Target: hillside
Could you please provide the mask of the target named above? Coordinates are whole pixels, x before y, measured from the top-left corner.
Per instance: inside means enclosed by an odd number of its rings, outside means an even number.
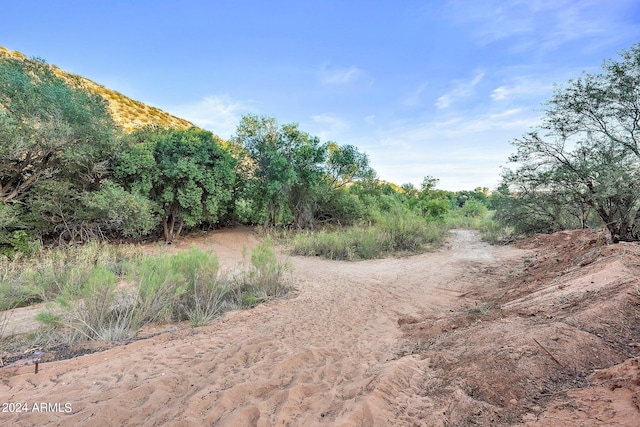
[[[187,128],[195,126],[186,120],[179,118],[154,107],[145,104],[127,97],[118,92],[108,89],[103,86],[81,76],[69,73],[51,64],[50,66],[56,74],[67,82],[84,88],[101,96],[108,102],[110,111],[113,118],[116,123],[127,131],[131,131],[136,128],[148,125],[158,125],[162,127]],[[21,53],[0,46],[0,58],[6,57],[19,59],[27,61],[31,60]]]

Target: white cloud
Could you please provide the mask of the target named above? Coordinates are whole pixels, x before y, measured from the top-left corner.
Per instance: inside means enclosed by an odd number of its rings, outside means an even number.
[[[331,113],[322,114],[311,116],[316,128],[313,133],[323,140],[338,140],[341,134],[349,129],[349,124],[346,120]]]
[[[539,123],[539,118],[536,113],[524,108],[505,108],[475,115],[468,113],[443,119],[436,119],[410,123],[406,121],[381,131],[376,144],[368,144],[367,151],[374,167],[382,178],[401,184],[409,181],[418,186],[424,176],[431,175],[441,180],[438,187],[449,190],[473,189],[478,186],[497,187],[500,175],[500,166],[505,165],[512,151],[511,140],[521,136]]]
[[[179,105],[166,109],[173,114],[189,121],[200,127],[204,128],[223,138],[228,138],[234,134],[242,116],[255,109],[251,102],[245,102],[231,99],[228,95],[222,96],[209,96],[204,98],[199,101],[189,104]]]
[[[505,86],[500,86],[492,91],[491,98],[497,101],[507,99],[511,93],[511,89],[509,87]]]
[[[459,100],[473,95],[475,86],[484,78],[485,74],[484,72],[476,72],[475,76],[470,80],[453,80],[453,89],[447,93],[439,97],[434,104],[438,109],[442,109],[450,107],[455,102]]]
[[[523,98],[539,97],[541,94],[550,93],[553,87],[553,83],[543,81],[540,79],[521,76],[519,77],[512,77],[504,84],[498,87],[491,92],[490,97],[495,101],[511,101]]]
[[[331,67],[327,64],[324,63],[320,71],[320,79],[322,83],[332,85],[343,85],[355,81],[363,75],[363,72],[359,67],[353,66],[347,68],[335,67]]]
[[[623,34],[630,34],[638,29],[627,17],[630,9],[634,7],[634,0],[619,0],[605,4],[591,0],[487,0],[482,2],[466,0],[449,0],[447,4],[448,16],[460,25],[469,28],[477,43],[484,45],[508,39],[512,50],[531,53],[548,50],[553,50],[566,43],[586,39],[598,43],[606,44],[620,39]],[[591,43],[585,43],[583,49],[591,49]],[[613,26],[617,31],[610,31]]]

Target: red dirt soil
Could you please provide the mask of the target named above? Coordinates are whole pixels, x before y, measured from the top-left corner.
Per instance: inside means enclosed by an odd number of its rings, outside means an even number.
[[[0,402],[26,403],[29,412],[0,412],[0,425],[64,425],[373,426],[543,425],[548,426],[638,425],[640,421],[640,246],[632,244],[606,245],[602,235],[582,230],[532,237],[515,246],[492,247],[481,242],[474,231],[454,230],[447,246],[438,252],[408,257],[356,262],[330,261],[318,258],[288,257],[296,290],[290,299],[269,302],[251,310],[228,313],[208,326],[194,329],[181,325],[160,327],[158,335],[77,358],[40,363],[38,375],[25,359],[0,368]],[[189,238],[166,250],[179,250],[194,244],[215,251],[225,268],[234,268],[242,259],[243,246],[250,250],[258,241],[249,229],[241,228]],[[33,404],[50,403],[47,412],[33,413]]]

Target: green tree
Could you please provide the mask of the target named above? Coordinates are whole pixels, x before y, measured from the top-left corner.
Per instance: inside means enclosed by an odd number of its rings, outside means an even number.
[[[449,192],[442,190],[436,188],[439,181],[438,179],[431,176],[426,176],[423,180],[420,191],[418,195],[418,201],[417,206],[421,211],[423,215],[432,220],[443,220],[450,210]]]
[[[100,191],[109,175],[108,159],[116,149],[119,136],[104,99],[83,89],[79,82],[63,79],[56,75],[53,69],[41,60],[2,58],[0,62],[0,204],[10,205],[14,218],[11,224],[0,224],[0,239],[20,233],[35,239],[38,234],[52,234],[64,241],[89,237],[103,237],[105,222],[97,223],[83,203],[83,194]]]
[[[503,174],[503,183],[508,185],[513,195],[512,204],[531,207],[539,199],[553,225],[563,225],[557,218],[571,216],[577,217],[583,227],[591,210],[596,212],[610,233],[614,242],[640,240],[640,90],[640,43],[622,53],[621,61],[606,61],[601,74],[584,74],[581,78],[570,81],[566,87],[558,88],[548,103],[543,122],[540,128],[514,141],[516,152],[509,160],[517,165]]]
[[[132,143],[114,161],[114,176],[118,182],[133,193],[142,195],[156,204],[162,219],[164,238],[169,243],[179,236],[184,226],[190,227],[206,222],[216,222],[224,218],[230,211],[231,193],[235,179],[235,161],[231,155],[221,147],[220,142],[209,132],[193,128],[189,129],[171,129],[149,128],[135,132],[131,137]]]
[[[326,164],[326,170],[332,187],[337,188],[351,184],[357,180],[373,180],[376,176],[375,171],[371,168],[368,157],[365,153],[361,153],[354,145],[346,145],[340,146],[333,142],[329,142],[326,147],[328,152]]]
[[[293,222],[298,229],[313,227],[321,199],[325,191],[323,179],[325,172],[322,166],[326,156],[326,146],[322,145],[318,138],[300,130],[297,124],[282,125],[282,141],[286,157],[293,171],[294,179],[286,188],[288,206],[293,215]]]
[[[39,181],[64,177],[81,189],[97,189],[106,171],[106,160],[113,145],[115,134],[115,126],[104,101],[99,95],[91,94],[81,88],[70,85],[54,74],[51,68],[41,61],[4,58],[0,60],[0,200],[10,202],[21,198]]]
[[[258,219],[263,219],[264,224],[274,224],[282,218],[284,209],[286,205],[286,190],[295,179],[295,173],[285,154],[281,141],[281,134],[276,119],[251,115],[246,115],[241,119],[235,135],[232,139],[234,143],[243,147],[249,154],[252,166],[243,193],[243,198],[251,201],[254,213],[248,216]]]
[[[322,166],[325,159],[326,150],[318,138],[300,130],[297,124],[286,124],[281,126],[272,118],[249,115],[243,117],[237,129],[233,142],[244,147],[250,155],[253,166],[244,191],[244,197],[251,200],[258,212],[264,212],[263,218],[265,223],[272,225],[290,218],[297,227],[304,228],[312,225],[322,192],[322,184],[324,173]]]

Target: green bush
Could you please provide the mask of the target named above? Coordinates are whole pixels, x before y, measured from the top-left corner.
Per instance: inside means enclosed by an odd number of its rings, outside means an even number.
[[[136,283],[136,310],[135,323],[137,327],[154,322],[168,322],[173,320],[179,298],[179,290],[186,288],[186,279],[174,270],[173,256],[167,255],[159,256],[145,256],[137,260],[128,266],[129,273],[128,277]]]
[[[177,312],[174,308],[174,315],[177,320],[189,320],[193,326],[197,326],[207,324],[222,311],[225,299],[228,294],[228,284],[219,278],[219,263],[217,257],[193,246],[190,250],[176,254],[173,258],[173,266],[175,271],[184,278],[184,288],[177,288],[178,302]]]
[[[465,202],[461,209],[465,217],[476,218],[481,218],[487,215],[488,211],[487,207],[481,201],[474,199],[470,199]]]
[[[432,199],[420,203],[419,205],[423,213],[429,220],[433,220],[440,221],[444,220],[450,209],[450,204],[448,200],[440,199]]]
[[[504,244],[515,239],[517,234],[514,227],[504,225],[500,222],[493,220],[492,215],[486,217],[480,221],[477,228],[479,229],[482,239],[487,242],[495,245],[500,244]]]
[[[131,308],[121,306],[116,290],[117,277],[113,272],[102,266],[95,266],[85,282],[78,284],[67,284],[58,298],[60,305],[66,309],[62,317],[62,323],[66,326],[71,328],[73,339],[98,339],[108,341],[120,340],[128,336],[131,320]]]
[[[285,273],[290,269],[290,265],[286,263],[282,263],[278,261],[269,236],[267,236],[263,242],[258,244],[251,253],[251,267],[247,270],[243,271],[236,277],[230,290],[232,296],[232,303],[250,307],[267,300],[284,296],[289,291],[290,287],[288,282],[285,278]]]
[[[24,254],[30,256],[34,255],[41,247],[40,242],[31,234],[23,230],[6,231],[0,230],[0,256],[4,255],[9,258],[15,258],[19,254]]]

